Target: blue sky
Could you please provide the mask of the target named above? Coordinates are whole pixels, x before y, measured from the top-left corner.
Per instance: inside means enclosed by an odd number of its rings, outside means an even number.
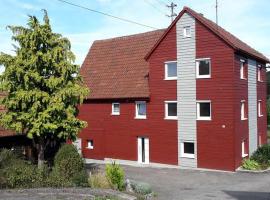
[[[12,47],[11,35],[10,31],[6,30],[6,25],[24,25],[27,23],[28,15],[36,15],[41,19],[43,14],[40,9],[47,9],[54,32],[60,33],[64,36],[69,38],[72,44],[72,49],[76,56],[76,63],[81,64],[89,49],[93,41],[99,39],[103,39],[118,36],[150,31],[151,29],[144,27],[119,21],[102,15],[64,4],[56,0],[0,0],[0,51],[11,54],[13,54]],[[270,4],[270,0],[219,0],[219,24],[242,40],[261,52],[270,58],[270,11],[269,13]],[[170,1],[166,0],[66,0],[68,1],[124,18],[128,19],[159,28],[166,28],[170,23],[170,19],[164,15],[169,13],[169,9],[164,5]],[[177,0],[173,1],[179,6],[175,9],[178,15],[183,6],[188,6],[212,20],[215,20],[215,0]]]

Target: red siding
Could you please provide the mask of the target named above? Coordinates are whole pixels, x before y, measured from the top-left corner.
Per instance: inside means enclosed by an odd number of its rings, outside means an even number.
[[[151,132],[154,136],[152,140],[153,140],[153,148],[150,147],[150,159],[157,163],[163,162],[178,165],[178,154],[177,131],[177,120],[164,120],[165,114],[165,106],[164,101],[173,100],[177,100],[176,80],[164,80],[164,76],[165,72],[164,62],[169,61],[176,61],[176,30],[175,25],[168,34],[155,50],[151,56],[149,60],[149,77],[150,95],[151,101],[149,105],[149,124],[151,128]]]
[[[211,58],[211,79],[197,79],[197,100],[211,100],[212,110],[212,121],[197,121],[197,137],[198,159],[198,167],[203,168],[209,168],[223,170],[234,170],[234,93],[234,76],[233,72],[234,66],[234,53],[232,49],[203,25],[200,22],[196,21],[196,58]]]
[[[235,95],[235,101],[234,105],[235,113],[234,118],[235,116],[235,127],[234,132],[235,130],[235,168],[237,168],[241,165],[242,159],[242,142],[244,139],[248,145],[249,143],[249,128],[248,119],[246,120],[241,120],[241,101],[245,99],[245,110],[247,114],[248,112],[248,78],[246,79],[240,79],[240,66],[241,64],[240,59],[246,60],[247,62],[247,59],[239,55],[235,55],[234,62],[234,69]],[[246,62],[244,65],[246,73],[247,75],[248,67],[247,63]]]
[[[79,118],[88,121],[88,127],[81,132],[80,136],[83,142],[82,146],[82,150],[84,157],[88,158],[99,159],[110,158],[114,158],[126,160],[137,160],[137,135],[146,135],[148,132],[148,120],[134,119],[135,115],[135,103],[131,102],[113,101],[114,102],[120,102],[120,116],[115,116],[111,115],[111,102],[107,102],[97,103],[91,102],[83,104],[80,108],[80,113]],[[86,142],[91,139],[94,143],[94,149],[92,150],[86,148]]]

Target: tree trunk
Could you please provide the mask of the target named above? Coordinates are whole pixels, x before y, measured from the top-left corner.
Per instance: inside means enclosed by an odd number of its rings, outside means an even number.
[[[41,169],[44,167],[45,159],[45,142],[43,138],[41,138],[38,145],[39,146],[38,149],[38,168]]]

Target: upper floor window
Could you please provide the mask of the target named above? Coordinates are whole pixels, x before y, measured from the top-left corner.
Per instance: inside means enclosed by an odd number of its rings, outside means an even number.
[[[112,103],[112,115],[120,115],[120,103]]]
[[[247,76],[246,73],[247,75],[246,70],[247,70],[246,67],[245,60],[240,60],[240,79],[247,79]]]
[[[187,26],[183,28],[183,35],[185,38],[190,37],[191,37],[191,27],[189,26]]]
[[[209,58],[205,58],[207,59],[196,59],[196,77],[199,78],[210,78],[211,76],[211,62]]]
[[[262,68],[260,64],[257,69],[257,77],[258,81],[262,82],[263,81],[262,78]]]
[[[177,119],[177,101],[165,101],[165,119]]]
[[[245,100],[242,100],[241,103],[241,120],[246,120],[247,118],[246,104]]]
[[[165,80],[176,80],[177,78],[177,62],[175,61],[168,61],[170,62],[165,62]]]
[[[135,106],[137,107],[135,107],[136,113],[135,118],[140,119],[146,119],[146,102],[144,101],[138,101]]]
[[[197,120],[211,120],[211,102],[209,101],[197,101]]]
[[[260,99],[258,102],[258,116],[261,117],[263,116],[262,107],[262,102]]]

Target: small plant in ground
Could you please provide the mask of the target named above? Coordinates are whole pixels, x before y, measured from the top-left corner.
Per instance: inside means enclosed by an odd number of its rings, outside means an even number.
[[[260,169],[260,165],[257,161],[250,159],[246,159],[244,160],[242,165],[243,169],[250,170],[256,170]]]
[[[112,186],[112,187],[117,189],[121,191],[122,190],[124,189],[125,185],[124,181],[125,175],[124,171],[120,166],[120,165],[114,162],[111,164],[107,164],[106,167],[106,177],[108,178],[109,182]]]
[[[107,178],[104,173],[98,172],[94,174],[92,174],[90,175],[88,181],[89,185],[91,188],[95,188],[110,189],[111,187],[111,186]]]
[[[255,151],[251,157],[252,160],[254,160],[260,164],[262,168],[266,168],[270,166],[270,145],[266,144],[267,145],[264,145],[260,147]]]
[[[150,185],[147,183],[141,182],[131,181],[130,184],[131,182],[131,186],[135,193],[143,195],[146,195],[152,193],[152,189]]]

